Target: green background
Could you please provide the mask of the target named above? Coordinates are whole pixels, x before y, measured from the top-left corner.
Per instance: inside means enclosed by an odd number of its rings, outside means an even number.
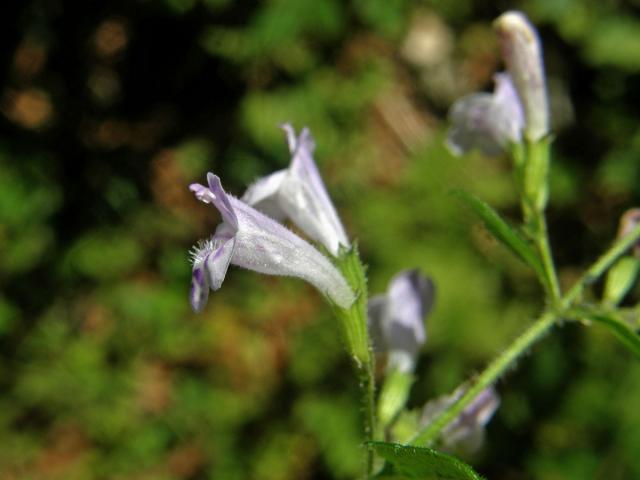
[[[220,291],[212,294],[204,314],[192,315],[188,302],[190,245],[211,234],[220,217],[194,199],[186,187],[214,170],[230,193],[240,195],[249,182],[289,163],[281,122],[310,127],[317,141],[316,160],[351,237],[358,240],[373,294],[381,291],[400,268],[419,267],[436,281],[438,294],[410,401],[412,409],[452,390],[508,344],[542,309],[540,290],[531,272],[495,241],[451,191],[463,187],[517,221],[518,203],[507,158],[452,157],[443,146],[447,109],[455,99],[472,91],[491,88],[491,75],[502,66],[490,21],[506,9],[522,8],[541,29],[556,126],[549,217],[550,235],[564,287],[615,238],[619,216],[639,200],[640,5],[637,1],[545,0],[518,3],[481,1],[295,0],[236,2],[226,0],[74,2],[30,0],[3,6],[0,51],[0,479],[339,479],[356,477],[362,470],[361,423],[357,383],[330,310],[311,287],[297,280],[268,277],[231,268]],[[640,479],[640,365],[605,329],[566,324],[533,349],[497,387],[503,402],[488,430],[485,448],[467,460],[488,479]],[[632,306],[638,299],[637,289],[624,302]]]

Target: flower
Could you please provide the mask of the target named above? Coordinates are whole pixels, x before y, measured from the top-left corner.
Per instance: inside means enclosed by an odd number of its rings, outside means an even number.
[[[500,399],[494,388],[490,386],[477,395],[473,401],[448,425],[442,431],[443,447],[447,450],[462,450],[472,454],[480,448],[484,440],[485,428],[500,404]],[[426,425],[456,401],[465,393],[467,386],[463,385],[451,394],[438,398],[427,403],[423,410],[421,424]]]
[[[387,368],[391,370],[396,369],[402,372],[409,373],[414,369],[416,359],[420,348],[426,342],[426,333],[424,325],[424,319],[431,309],[433,305],[435,289],[433,282],[416,270],[405,270],[394,276],[390,283],[386,294],[373,296],[369,301],[368,310],[369,328],[375,350],[379,352],[388,352],[388,359]]]
[[[447,143],[448,148],[456,155],[461,155],[475,147],[488,156],[497,156],[512,143],[517,143],[521,141],[521,134],[524,124],[524,117],[521,105],[517,93],[509,75],[505,73],[499,73],[494,76],[495,89],[493,94],[485,93],[476,93],[468,95],[455,102],[448,114],[452,125],[448,132]]]
[[[326,247],[333,255],[337,255],[340,244],[348,248],[349,242],[343,226],[327,192],[312,155],[315,145],[309,130],[304,127],[296,139],[294,128],[289,123],[282,126],[285,131],[292,159],[289,167],[262,178],[249,187],[241,200],[277,220],[283,220],[288,217],[306,234]]]
[[[503,55],[508,71],[516,87],[525,115],[525,135],[531,141],[535,142],[540,140],[549,133],[549,109],[547,96],[541,44],[535,28],[523,13],[515,11],[509,11],[497,18],[494,24],[499,36]]]
[[[221,286],[230,263],[248,269],[267,274],[299,277],[311,283],[334,303],[342,308],[348,308],[354,301],[354,294],[340,273],[327,258],[307,242],[293,233],[277,222],[232,196],[226,194],[222,187],[218,176],[208,172],[208,188],[199,184],[193,184],[189,187],[200,201],[213,204],[221,214],[223,221],[216,229],[212,238],[199,243],[192,252],[193,269],[191,295],[190,300],[194,312],[202,311],[207,302],[209,289],[216,290]]]
[[[495,90],[493,94],[483,93],[470,94],[455,102],[450,111],[449,115],[452,125],[447,138],[447,145],[454,155],[460,155],[475,147],[487,155],[492,156],[498,155],[512,143],[521,143],[523,134],[529,141],[537,142],[549,133],[549,111],[544,70],[540,42],[536,30],[521,12],[510,11],[500,16],[494,24],[500,39],[503,55],[508,73],[499,73],[494,76]]]

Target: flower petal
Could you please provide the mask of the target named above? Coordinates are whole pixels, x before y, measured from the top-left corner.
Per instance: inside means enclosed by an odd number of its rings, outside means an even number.
[[[390,283],[387,295],[387,302],[384,310],[383,331],[390,354],[389,363],[391,368],[398,368],[404,371],[411,370],[420,349],[426,340],[426,332],[424,324],[425,315],[431,308],[434,296],[434,286],[431,280],[423,276],[416,270],[402,271],[394,277]]]
[[[229,197],[221,186],[220,178],[212,173],[208,173],[207,178],[210,190],[213,194],[213,204],[219,211],[225,222],[237,230],[238,226],[236,215],[229,201]]]
[[[196,198],[204,203],[213,203],[214,199],[215,198],[210,189],[198,183],[194,183],[189,186],[189,189],[195,194]]]
[[[226,274],[228,267],[232,260],[236,241],[235,237],[222,236],[218,236],[222,226],[226,228],[226,224],[221,224],[216,232],[213,242],[213,249],[210,254],[206,257],[205,262],[206,270],[211,289],[218,290],[221,286]]]
[[[340,307],[347,308],[353,303],[355,296],[342,275],[329,260],[310,244],[287,229],[282,225],[234,197],[228,196],[231,206],[237,217],[238,225],[235,248],[231,262],[236,265],[266,274],[300,277],[312,284]]]
[[[334,255],[338,253],[339,245],[349,246],[347,235],[330,198],[312,156],[315,144],[308,129],[304,128],[296,140],[292,125],[286,124],[282,127],[286,132],[290,150],[293,157],[286,178],[282,184],[280,192],[280,201],[283,209],[288,215],[307,235],[323,244]]]
[[[493,95],[494,103],[494,137],[501,138],[503,142],[519,142],[525,125],[524,111],[514,84],[510,75],[504,72],[500,72],[495,74],[493,78],[495,86]]]
[[[281,170],[258,180],[247,189],[241,199],[245,203],[264,213],[268,216],[278,221],[283,221],[287,215],[280,205],[278,195],[282,184],[287,174],[287,170]]]
[[[368,320],[369,332],[375,349],[378,353],[383,352],[388,353],[387,368],[399,370],[408,373],[413,371],[419,350],[426,340],[426,332],[423,320],[432,308],[435,294],[435,288],[433,282],[417,270],[406,270],[399,273],[391,280],[386,294],[372,297],[368,305]]]
[[[451,124],[447,139],[447,145],[453,154],[460,155],[471,149],[476,148],[486,155],[491,156],[498,156],[510,142],[520,142],[524,119],[521,105],[510,78],[506,73],[494,75],[495,89],[494,94],[480,93],[468,95],[455,102],[449,113]]]
[[[500,405],[500,399],[494,388],[490,386],[484,390],[448,425],[442,430],[442,442],[445,450],[461,450],[468,453],[473,453],[480,448],[484,439],[484,429]],[[427,403],[424,408],[421,422],[424,426],[429,423],[443,411],[451,405],[465,393],[468,386],[464,385],[455,390],[452,394],[440,397]]]
[[[207,275],[205,271],[204,265],[200,264],[201,265],[194,265],[192,276],[192,281],[190,295],[190,301],[192,308],[195,313],[200,313],[206,305],[208,299],[209,289],[209,285]]]

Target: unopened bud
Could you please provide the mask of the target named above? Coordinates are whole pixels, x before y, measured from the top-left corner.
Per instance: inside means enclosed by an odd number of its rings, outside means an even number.
[[[517,89],[525,114],[525,135],[530,141],[537,142],[547,135],[549,131],[549,109],[546,90],[544,69],[542,57],[541,46],[537,31],[522,12],[511,11],[503,14],[493,23],[499,35],[504,59],[509,73]]]

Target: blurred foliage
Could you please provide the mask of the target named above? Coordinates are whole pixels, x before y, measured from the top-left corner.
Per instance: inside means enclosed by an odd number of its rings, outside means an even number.
[[[410,400],[412,408],[451,390],[503,348],[540,311],[539,290],[531,272],[496,243],[451,191],[465,188],[513,218],[518,208],[506,159],[452,158],[442,145],[447,105],[466,92],[488,87],[500,60],[489,22],[504,9],[522,7],[541,28],[558,132],[554,147],[550,232],[565,286],[614,237],[618,217],[640,199],[640,133],[638,129],[640,36],[637,2],[531,0],[519,3],[457,0],[453,2],[360,0],[237,2],[226,0],[136,0],[67,5],[62,0],[13,2],[3,10],[0,87],[0,479],[353,479],[362,467],[358,387],[330,312],[311,288],[293,280],[264,277],[233,268],[201,317],[190,314],[187,297],[191,273],[186,254],[191,244],[213,231],[217,214],[194,200],[186,187],[212,170],[221,175],[228,191],[240,195],[246,183],[289,162],[280,122],[310,126],[318,144],[316,157],[330,191],[369,268],[370,292],[382,291],[395,271],[418,266],[435,279],[438,289],[437,307],[428,324],[429,338]],[[542,343],[497,387],[504,401],[488,430],[486,447],[471,463],[489,479],[640,478],[637,454],[640,443],[640,366],[605,330],[566,325]],[[636,286],[624,302],[633,306],[640,292]]]

